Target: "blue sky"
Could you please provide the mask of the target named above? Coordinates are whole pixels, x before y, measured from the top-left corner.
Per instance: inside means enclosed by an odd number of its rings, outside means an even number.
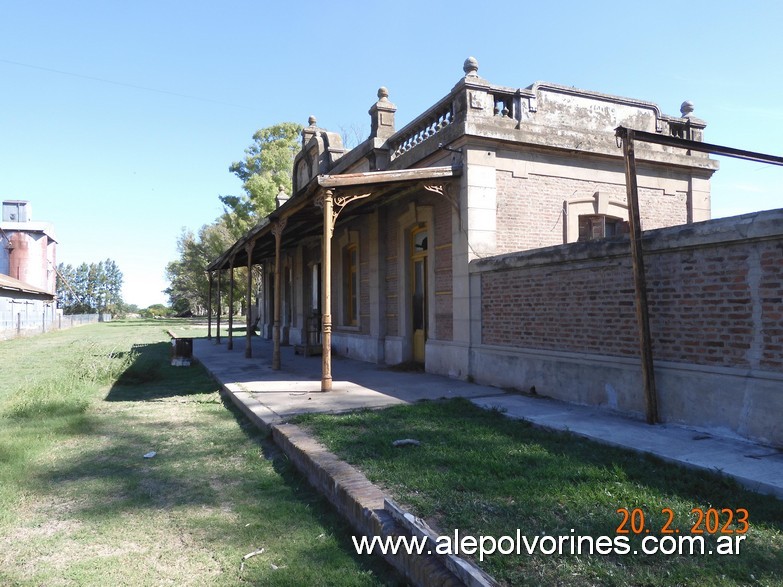
[[[241,157],[255,130],[284,120],[304,124],[312,113],[321,127],[369,129],[368,108],[374,103],[378,86],[386,85],[397,108],[398,129],[446,93],[462,76],[462,63],[469,54],[479,59],[479,75],[501,86],[524,87],[541,80],[656,102],[665,113],[677,115],[683,99],[694,101],[695,115],[707,121],[705,141],[783,156],[782,3],[776,1],[712,2],[407,2],[210,2],[167,0],[124,2],[7,0],[0,14],[0,198],[31,200],[34,219],[56,224],[59,261],[75,264],[113,258],[125,275],[124,300],[143,306],[165,301],[163,267],[177,257],[176,240],[183,227],[196,230],[221,214],[220,195],[241,193],[240,182],[227,170],[231,162]],[[713,182],[713,217],[781,207],[782,168],[723,159]]]

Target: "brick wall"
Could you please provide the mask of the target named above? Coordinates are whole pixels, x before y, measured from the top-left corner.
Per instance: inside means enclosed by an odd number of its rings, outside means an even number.
[[[777,211],[645,232],[645,258],[654,358],[662,360],[702,365],[783,371],[783,212]],[[627,240],[611,240],[581,243],[475,262],[473,269],[481,271],[481,344],[577,352],[615,356],[638,356],[639,352],[635,314],[633,281]],[[746,236],[747,227],[765,226],[764,236]]]
[[[614,264],[605,266],[584,264],[582,267],[540,267],[483,273],[481,281],[482,344],[486,344],[581,352],[599,352],[612,355],[631,355],[638,351],[636,347],[632,284],[623,275],[631,270]]]
[[[498,254],[549,246],[563,243],[563,220],[562,216],[563,200],[577,189],[581,189],[581,197],[592,195],[595,190],[586,185],[575,186],[573,181],[531,175],[526,178],[514,178],[510,172],[498,171],[496,176],[497,188],[497,221],[496,249]]]
[[[369,231],[364,224],[364,229],[360,233],[359,256],[359,318],[360,332],[364,334],[369,334],[371,327],[370,275],[370,246]]]
[[[497,254],[564,244],[563,201],[585,200],[598,191],[609,195],[611,200],[626,203],[626,184],[616,184],[531,174],[526,177],[514,177],[511,172],[498,171],[496,176],[497,186]],[[642,218],[643,228],[647,230],[687,223],[687,203],[685,194],[665,195],[663,190],[640,188],[640,211]]]
[[[386,272],[385,278],[386,312],[386,335],[391,336],[399,336],[398,293],[398,240],[398,232],[392,223],[396,223],[396,214],[388,209],[382,209],[381,225],[391,229],[381,231],[385,236],[385,248],[387,256],[385,260]]]
[[[760,298],[764,328],[759,334],[762,340],[762,351],[759,362],[761,368],[783,372],[783,262],[781,258],[783,254],[783,244],[770,242],[761,247],[759,251],[761,273],[758,283],[758,294]]]
[[[434,251],[435,273],[434,293],[435,303],[435,336],[438,340],[447,341],[453,340],[453,300],[452,257],[452,208],[449,202],[440,197],[435,203]]]

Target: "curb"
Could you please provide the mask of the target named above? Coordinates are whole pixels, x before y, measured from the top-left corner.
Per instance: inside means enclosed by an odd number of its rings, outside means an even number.
[[[204,365],[208,373],[220,386],[220,394],[231,401],[246,417],[278,446],[294,465],[348,522],[355,531],[370,538],[377,536],[383,539],[388,537],[409,536],[413,534],[408,528],[396,522],[394,514],[386,509],[387,496],[354,467],[341,460],[299,427],[292,424],[270,424],[265,418],[276,420],[276,415],[245,391],[232,389],[217,378],[213,372]],[[395,554],[380,555],[405,578],[417,587],[476,587],[497,585],[493,579],[466,561],[459,559],[457,575],[448,568],[447,563],[452,563],[435,554],[409,554],[402,548]]]
[[[385,494],[356,469],[340,459],[296,425],[290,424],[272,425],[272,438],[314,487],[320,491],[356,531],[368,537],[377,536],[383,539],[387,537],[411,536],[407,529],[397,524],[391,514],[384,509]],[[409,554],[401,548],[395,555],[387,554],[382,557],[415,586],[431,586],[456,587],[466,584],[450,571],[436,554]]]

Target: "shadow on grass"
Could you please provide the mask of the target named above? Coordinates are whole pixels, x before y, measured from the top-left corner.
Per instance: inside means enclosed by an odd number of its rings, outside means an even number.
[[[372,584],[403,585],[381,558],[356,555],[350,539],[352,532],[348,525],[296,470],[281,451],[269,440],[231,403],[213,396],[209,401],[192,398],[170,401],[206,404],[188,419],[180,420],[169,410],[165,417],[159,417],[155,408],[125,411],[110,422],[103,416],[87,415],[81,432],[100,440],[91,449],[78,451],[65,461],[60,461],[27,480],[35,493],[53,487],[63,503],[69,503],[67,515],[77,519],[113,525],[130,513],[141,511],[200,512],[193,521],[207,542],[244,549],[259,542],[269,544],[292,525],[292,534],[306,533],[286,546],[286,556],[306,566],[328,567],[335,556],[334,547],[313,539],[319,535],[331,537],[343,553],[376,577]],[[256,585],[259,579],[252,579],[252,570],[246,570],[246,578]],[[152,450],[158,452],[154,458],[146,459],[142,455]],[[229,502],[235,515],[224,515]],[[207,378],[201,367],[194,367],[203,379]]]
[[[357,534],[346,520],[339,515],[325,497],[312,487],[304,476],[298,471],[285,454],[269,437],[265,437],[259,430],[232,402],[221,396],[221,400],[225,409],[232,414],[236,422],[247,438],[260,446],[265,459],[271,462],[274,470],[285,485],[299,502],[304,503],[316,520],[332,532],[341,548],[363,567],[369,568],[389,586],[399,586],[408,585],[395,569],[378,556],[359,555],[356,551],[350,537]],[[302,556],[315,563],[324,563],[322,553],[314,549],[308,549]]]
[[[155,343],[134,345],[129,354],[131,361],[127,368],[122,372],[106,397],[106,401],[147,401],[178,396],[212,393],[217,389],[216,384],[207,378],[195,364],[188,367],[171,367],[169,356],[171,345],[166,342]]]
[[[162,424],[134,411],[129,413],[124,426],[112,429],[110,447],[86,453],[40,478],[42,485],[77,485],[91,488],[89,501],[80,504],[80,514],[88,518],[118,518],[123,512],[148,509],[195,507],[210,510],[225,507],[226,488],[239,488],[238,493],[246,506],[257,510],[257,517],[274,519],[275,513],[264,513],[268,509],[290,510],[302,506],[334,539],[342,551],[389,585],[403,584],[393,570],[380,558],[357,555],[351,541],[351,528],[332,508],[328,501],[309,485],[281,451],[231,402],[213,395],[218,386],[197,362],[190,367],[171,367],[169,342],[133,345],[128,355],[132,360],[105,397],[108,402],[142,402],[169,401],[214,404],[213,424],[180,420],[158,445],[149,443],[151,438],[160,438]],[[216,463],[235,461],[237,454],[248,450],[248,445],[268,461],[276,475],[272,477],[257,465],[257,456],[248,468],[222,467]],[[237,526],[214,518],[208,528],[211,540],[221,541],[237,534]],[[314,548],[312,544],[300,553],[304,560],[330,556],[330,549]],[[100,423],[83,421],[82,429],[93,435],[106,434]],[[175,442],[167,449],[166,437],[193,438],[194,442]],[[152,450],[158,453],[153,459],[143,459],[142,455]],[[204,426],[215,427],[210,433],[203,433]]]
[[[216,391],[218,387],[201,366],[171,367],[168,341],[124,348],[125,353],[110,353],[105,379],[85,381],[78,377],[72,396],[90,401],[87,409],[72,413],[58,406],[17,417],[0,414],[1,504],[13,504],[13,509],[0,511],[0,521],[13,520],[20,509],[19,529],[31,524],[79,521],[74,530],[40,537],[37,545],[50,552],[64,543],[67,547],[59,559],[79,568],[92,560],[96,541],[126,533],[155,556],[150,565],[180,564],[191,577],[203,569],[198,562],[206,547],[221,570],[220,584],[309,585],[362,585],[392,583],[391,572],[380,561],[354,554],[348,528],[321,497],[233,406],[224,405]],[[247,562],[244,571],[239,571],[242,555],[262,544],[268,552]],[[4,545],[7,560],[24,560],[28,555],[24,542],[13,551]],[[22,568],[18,584],[47,584],[46,579],[32,580]],[[16,584],[15,568],[7,577],[2,569],[0,583]],[[51,396],[55,399],[64,394],[60,382],[54,381]],[[112,584],[113,563],[107,563],[107,580],[92,584]],[[152,582],[142,581],[129,569],[130,583]],[[106,381],[115,381],[106,396]],[[93,350],[84,352],[92,364]],[[143,458],[153,450],[154,458]],[[143,560],[143,552],[133,559]]]

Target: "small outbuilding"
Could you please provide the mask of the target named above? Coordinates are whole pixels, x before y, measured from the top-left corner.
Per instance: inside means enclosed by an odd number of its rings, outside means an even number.
[[[0,273],[0,340],[24,335],[45,332],[52,328],[57,318],[57,312],[54,294],[6,275]]]

